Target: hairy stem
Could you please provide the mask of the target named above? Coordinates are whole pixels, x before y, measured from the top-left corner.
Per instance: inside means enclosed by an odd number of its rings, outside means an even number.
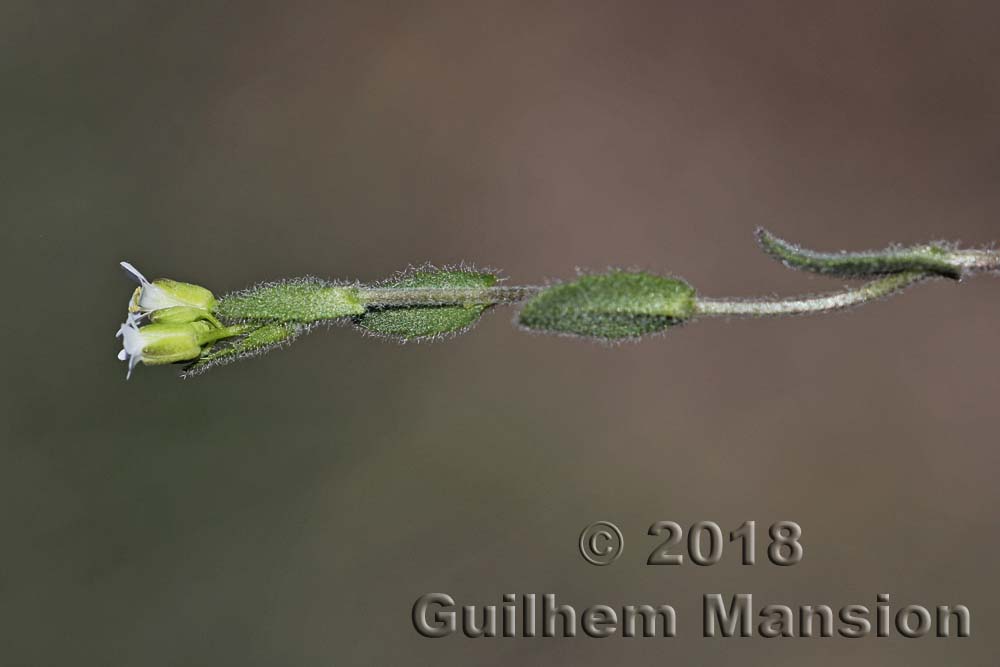
[[[993,250],[956,250],[949,252],[951,259],[956,266],[964,269],[970,272],[996,272],[1000,271],[1000,252]]]
[[[706,316],[736,316],[763,317],[828,312],[862,304],[888,296],[930,276],[921,270],[893,274],[868,283],[860,287],[818,296],[755,299],[715,298],[698,297],[696,301],[696,314]],[[537,286],[511,286],[483,288],[361,288],[357,294],[368,306],[405,307],[448,305],[484,305],[513,304],[532,298],[544,289]]]
[[[926,272],[910,271],[892,275],[872,281],[860,287],[817,296],[768,299],[750,299],[744,300],[701,298],[696,298],[696,314],[706,316],[731,316],[764,317],[829,312],[859,305],[888,296],[930,276]]]

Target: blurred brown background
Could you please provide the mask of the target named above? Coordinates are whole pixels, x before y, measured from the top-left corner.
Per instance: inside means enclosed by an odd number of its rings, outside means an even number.
[[[994,665],[997,651],[997,404],[1000,283],[985,277],[961,286],[940,281],[852,313],[775,321],[703,321],[647,342],[614,348],[521,333],[511,326],[512,309],[497,310],[468,335],[443,343],[400,346],[336,328],[316,332],[292,348],[183,382],[169,369],[142,368],[126,383],[113,336],[133,286],[116,266],[126,258],[150,274],[200,282],[221,293],[264,279],[303,275],[374,280],[412,263],[465,261],[501,268],[518,284],[573,276],[575,267],[634,266],[677,274],[712,296],[825,291],[839,284],[785,270],[756,251],[750,234],[757,224],[814,248],[862,248],[946,238],[974,245],[1000,240],[1000,6],[990,2],[521,3],[53,2],[0,2],[0,241],[3,247],[5,379],[0,457],[0,662],[5,665],[663,664],[820,665]],[[503,592],[551,592],[580,609],[593,604],[672,603],[681,618],[678,639],[427,640],[412,630],[409,610],[419,594],[449,592],[463,604],[497,604]],[[965,603],[973,612],[972,639],[707,640],[700,637],[701,594],[753,592],[758,603],[874,604],[877,592],[891,593],[894,605]],[[660,519],[718,521],[726,531],[745,521],[797,520],[804,528],[805,559],[795,568],[741,567],[732,548],[715,568],[644,566],[655,543],[645,528]],[[578,532],[597,519],[615,520],[625,531],[626,554],[610,568],[592,568],[576,552]]]

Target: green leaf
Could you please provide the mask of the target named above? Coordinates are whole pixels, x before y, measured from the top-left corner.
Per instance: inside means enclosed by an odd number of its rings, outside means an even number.
[[[197,375],[217,365],[229,363],[241,359],[253,357],[290,343],[296,338],[309,330],[308,325],[292,323],[268,323],[250,331],[240,338],[230,341],[226,341],[214,347],[207,348],[197,360],[184,371],[183,376],[192,376]]]
[[[308,323],[345,317],[363,313],[365,309],[357,294],[356,286],[338,285],[316,279],[306,278],[264,284],[225,296],[218,304],[217,312],[222,318],[232,321],[267,321]]]
[[[767,254],[793,269],[848,278],[860,278],[916,271],[942,276],[957,280],[962,278],[962,268],[956,265],[949,249],[940,244],[930,244],[908,247],[895,247],[880,251],[823,253],[805,249],[782,239],[759,227],[755,232],[758,243]]]
[[[647,273],[614,270],[605,274],[584,276],[575,281],[556,285],[545,290],[525,304],[519,316],[519,323],[526,328],[553,333],[610,339],[637,338],[644,335],[663,331],[691,317],[695,311],[695,291],[690,285],[679,279],[662,277]]]
[[[489,306],[481,304],[462,305],[412,306],[400,306],[370,307],[364,314],[356,316],[353,321],[358,328],[373,334],[404,339],[430,338],[445,334],[459,332],[472,326]],[[498,279],[494,274],[457,269],[420,269],[382,285],[389,288],[484,288],[496,285]]]

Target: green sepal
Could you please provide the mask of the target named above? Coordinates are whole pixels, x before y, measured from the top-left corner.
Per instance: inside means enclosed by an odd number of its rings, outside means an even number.
[[[216,299],[210,290],[199,285],[164,278],[154,280],[151,284],[161,289],[173,298],[190,306],[207,310],[212,310],[216,305]]]
[[[529,329],[547,332],[613,340],[635,338],[662,331],[695,315],[695,290],[683,280],[658,276],[649,273],[614,270],[604,274],[583,276],[574,281],[555,285],[544,290],[525,304],[519,315],[519,323]]]
[[[138,312],[160,310],[172,307],[188,307],[208,312],[213,311],[218,303],[211,291],[199,285],[187,283],[165,278],[160,278],[136,288],[130,303],[130,312]],[[135,271],[130,267],[129,271]]]
[[[376,335],[407,339],[429,338],[462,331],[475,324],[489,306],[481,304],[462,305],[369,307],[365,313],[354,318],[353,322],[359,329]],[[392,288],[485,288],[497,285],[497,275],[458,269],[421,269],[380,286]]]
[[[183,306],[174,306],[153,311],[148,314],[148,319],[153,323],[176,324],[181,324],[195,322],[203,320],[209,322],[217,327],[223,326],[211,313],[199,307]]]
[[[201,355],[203,346],[215,338],[216,327],[204,321],[184,323],[156,323],[143,326],[138,330],[143,342],[141,353],[141,361],[147,365],[160,365],[196,359]]]

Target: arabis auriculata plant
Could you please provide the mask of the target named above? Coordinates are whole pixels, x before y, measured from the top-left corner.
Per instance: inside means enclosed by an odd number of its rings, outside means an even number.
[[[120,263],[139,283],[129,302],[126,319],[117,332],[124,346],[118,358],[128,363],[128,377],[138,362],[150,365],[184,363],[187,376],[233,360],[254,356],[290,342],[320,323],[347,321],[366,333],[403,340],[433,339],[461,332],[473,326],[487,309],[498,305],[523,303],[517,322],[528,330],[610,341],[637,339],[703,316],[777,316],[834,311],[885,297],[918,282],[935,278],[960,279],[976,273],[1000,271],[1000,253],[990,249],[959,249],[945,242],[859,253],[820,253],[797,247],[759,228],[756,237],[763,250],[790,268],[844,278],[870,279],[865,285],[823,295],[786,298],[724,299],[702,297],[684,280],[637,271],[611,270],[545,286],[503,286],[497,273],[465,267],[449,268],[420,267],[378,284],[342,283],[306,278],[265,283],[217,298],[206,287],[166,279],[148,280],[128,262]]]

